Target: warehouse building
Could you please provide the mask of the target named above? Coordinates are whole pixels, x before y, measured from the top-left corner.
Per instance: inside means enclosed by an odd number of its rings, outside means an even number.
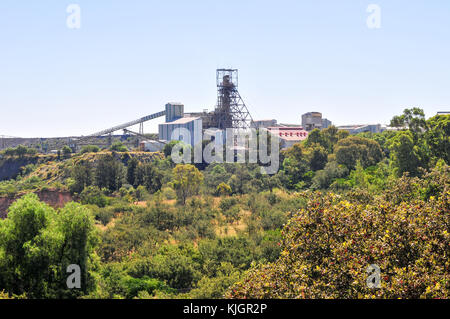
[[[256,120],[252,122],[251,126],[254,128],[264,128],[273,127],[277,126],[277,120],[275,119],[268,119],[264,120]]]
[[[384,128],[383,128],[381,124],[366,124],[362,125],[354,125],[338,126],[337,128],[340,130],[345,130],[349,132],[351,134],[356,134],[365,132],[376,133],[380,133],[386,129]]]
[[[162,142],[176,140],[182,141],[187,144],[193,146],[198,143],[201,143],[202,139],[202,117],[185,117],[184,109],[184,105],[180,103],[175,103],[167,103],[165,107],[166,122],[162,124],[159,124],[159,138]],[[153,147],[157,145],[152,145]]]
[[[322,117],[322,113],[318,112],[309,112],[302,115],[302,125],[305,130],[310,131],[314,130],[315,129],[324,129],[330,127],[333,123],[327,119]]]
[[[159,139],[163,141],[167,141],[178,140],[183,142],[194,147],[198,143],[202,143],[202,119],[199,117],[184,117],[167,123],[159,124]]]

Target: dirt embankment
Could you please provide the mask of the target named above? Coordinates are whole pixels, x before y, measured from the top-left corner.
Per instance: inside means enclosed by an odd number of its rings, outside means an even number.
[[[68,192],[64,192],[52,190],[43,190],[36,193],[40,199],[42,201],[55,208],[60,208],[64,207],[66,203],[73,201],[72,195]],[[8,197],[0,197],[0,218],[6,218],[8,209],[11,205],[13,203],[19,198],[24,195],[20,195],[12,198]]]

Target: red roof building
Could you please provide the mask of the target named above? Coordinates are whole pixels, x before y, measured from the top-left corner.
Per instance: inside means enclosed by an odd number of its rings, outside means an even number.
[[[298,126],[300,127],[271,127],[267,128],[270,133],[276,136],[280,139],[282,149],[288,148],[307,139],[308,137],[308,132],[302,128],[304,127]]]

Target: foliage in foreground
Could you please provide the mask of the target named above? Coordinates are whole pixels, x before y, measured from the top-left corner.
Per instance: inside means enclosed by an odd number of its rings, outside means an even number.
[[[36,194],[28,194],[13,204],[10,208],[8,218],[0,221],[0,287],[5,289],[9,294],[20,295],[25,294],[30,298],[62,298],[75,297],[85,294],[94,288],[95,282],[91,272],[95,264],[95,255],[93,251],[96,244],[96,238],[93,220],[90,211],[79,204],[69,203],[64,208],[57,212],[49,206],[40,202]],[[67,289],[66,284],[67,272],[66,274],[67,265],[76,264],[80,266],[82,271],[82,289]]]
[[[227,291],[228,298],[450,298],[450,221],[449,217],[450,177],[449,167],[445,165],[426,175],[424,179],[404,177],[391,186],[391,190],[381,197],[373,197],[369,194],[352,194],[348,198],[330,193],[325,195],[318,193],[310,195],[308,207],[298,212],[289,222],[283,230],[282,253],[276,262],[254,267],[243,280]],[[371,289],[367,287],[367,267],[373,263],[381,268],[382,289]]]

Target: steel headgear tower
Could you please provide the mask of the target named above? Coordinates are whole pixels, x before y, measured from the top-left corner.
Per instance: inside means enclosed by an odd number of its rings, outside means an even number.
[[[220,129],[232,128],[241,129],[248,129],[253,121],[249,112],[237,89],[238,85],[238,69],[218,69],[216,73],[216,77],[218,92],[218,98],[216,107],[213,118],[214,127],[215,126]]]

